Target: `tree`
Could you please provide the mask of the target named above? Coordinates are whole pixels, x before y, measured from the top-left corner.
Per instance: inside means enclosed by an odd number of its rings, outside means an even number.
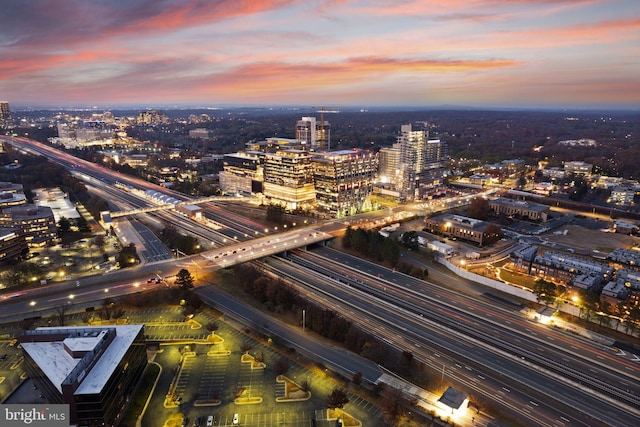
[[[419,248],[418,239],[418,235],[416,231],[407,231],[402,234],[401,239],[401,243],[406,247],[414,250],[418,250]]]
[[[552,304],[556,299],[558,295],[556,286],[554,283],[547,281],[543,279],[538,279],[534,284],[532,292],[536,295],[538,302],[548,305]]]
[[[120,268],[126,268],[134,265],[139,262],[139,258],[136,251],[134,243],[130,243],[123,247],[116,258],[116,261]]]
[[[334,388],[332,392],[326,399],[327,408],[331,409],[342,408],[349,402],[349,398],[344,390],[338,388]]]
[[[352,382],[357,385],[360,385],[362,378],[362,374],[361,372],[357,372],[355,373],[354,373],[352,378]]]
[[[77,225],[79,231],[85,233],[92,231],[86,219],[82,216],[81,216],[76,219],[76,227]]]
[[[492,244],[496,242],[501,238],[502,234],[502,229],[498,225],[490,223],[487,226],[484,233],[485,237],[484,238],[484,244]]]
[[[70,231],[71,225],[71,223],[69,219],[63,216],[62,216],[58,222],[58,229],[61,234],[64,234]]]
[[[521,188],[525,187],[525,186],[527,182],[526,176],[523,174],[521,174],[518,180],[518,187]]]
[[[482,220],[486,220],[488,217],[490,209],[488,200],[482,197],[474,197],[471,201],[467,209],[467,216],[477,219]]]
[[[122,307],[116,306],[117,307],[113,307],[111,317],[116,320],[116,325],[118,320],[119,319],[124,316],[125,312],[126,313],[124,309]]]
[[[284,358],[279,358],[274,364],[274,373],[278,376],[285,374],[289,369],[289,362]]]
[[[624,317],[627,322],[627,333],[630,328],[632,335],[637,328],[640,321],[640,306],[634,304],[629,311],[628,315]]]
[[[213,322],[208,322],[205,326],[205,327],[210,333],[215,334],[215,333],[219,328],[219,323],[215,321],[211,321]]]
[[[266,220],[277,223],[281,223],[284,219],[285,209],[283,206],[276,204],[269,204],[267,208],[266,216]]]
[[[181,269],[176,276],[175,284],[179,286],[181,289],[186,290],[192,289],[194,286],[194,280],[190,272],[186,269]]]
[[[580,302],[579,305],[581,309],[584,313],[587,320],[591,318],[597,309],[599,302],[599,295],[587,289],[581,289],[579,293]]]
[[[381,401],[381,407],[385,415],[385,420],[387,421],[387,425],[392,426],[396,426],[401,417],[405,414],[408,407],[409,407],[410,403],[404,396],[402,391],[398,389],[390,387],[385,389],[383,397]]]
[[[66,318],[66,313],[70,308],[70,304],[62,304],[56,307],[56,311],[59,321],[60,326],[64,326]]]

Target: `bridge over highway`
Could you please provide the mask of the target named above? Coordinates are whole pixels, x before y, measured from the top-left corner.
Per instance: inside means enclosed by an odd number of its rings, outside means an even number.
[[[204,270],[211,270],[230,267],[242,263],[314,244],[325,242],[334,238],[332,234],[317,230],[317,226],[313,226],[272,235],[265,236],[223,246],[201,253],[196,256],[191,256],[176,260],[165,260],[150,264],[182,263],[181,266],[195,266],[199,274]]]

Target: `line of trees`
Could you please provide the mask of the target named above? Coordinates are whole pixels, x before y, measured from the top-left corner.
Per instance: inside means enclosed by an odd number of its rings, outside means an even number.
[[[392,266],[397,265],[400,255],[400,245],[392,239],[383,236],[375,230],[367,230],[360,228],[355,229],[350,226],[348,226],[342,239],[342,243],[344,247],[353,249],[365,256],[373,259],[378,262],[385,262]]]
[[[159,237],[160,237],[161,241],[171,249],[176,249],[183,253],[190,255],[197,253],[200,249],[199,240],[194,237],[180,233],[174,226],[169,225],[162,230]]]
[[[348,349],[373,361],[394,369],[406,369],[411,364],[411,360],[399,354],[377,339],[373,335],[354,324],[339,313],[307,300],[296,291],[291,285],[279,278],[273,278],[265,275],[258,269],[248,264],[241,264],[234,267],[234,274],[239,284],[245,292],[260,301],[267,309],[281,313],[294,313],[301,327],[305,310],[305,327],[325,337],[342,344]]]

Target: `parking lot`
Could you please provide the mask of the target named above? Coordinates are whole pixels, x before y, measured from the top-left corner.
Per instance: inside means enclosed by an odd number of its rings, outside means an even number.
[[[335,419],[327,420],[326,398],[336,386],[332,381],[287,358],[274,349],[250,338],[240,331],[201,312],[193,319],[202,324],[216,320],[220,327],[215,333],[224,340],[214,344],[205,342],[209,332],[205,330],[193,330],[186,327],[159,324],[148,329],[148,334],[156,339],[179,339],[184,341],[177,344],[163,345],[154,360],[164,368],[149,408],[142,421],[143,426],[173,425],[169,421],[178,416],[187,417],[189,427],[198,424],[204,427],[209,416],[213,417],[212,426],[232,426],[234,414],[238,414],[238,424],[247,427],[286,426],[310,426],[315,418],[317,427],[335,427]],[[273,369],[275,362],[285,357],[290,367],[284,375],[298,384],[308,382],[312,396],[307,400],[277,402],[285,396],[284,383],[276,381],[276,375]],[[382,418],[380,410],[369,402],[348,392],[350,401],[344,410],[368,426],[376,426]],[[265,368],[256,367],[241,360],[245,351],[249,355],[264,361]],[[162,314],[164,322],[172,318],[171,312]],[[186,339],[189,335],[194,339],[190,344]]]
[[[179,426],[186,417],[190,427],[199,419],[204,427],[208,416],[213,416],[212,426],[232,426],[234,414],[238,414],[238,425],[247,427],[286,426],[310,426],[315,418],[317,427],[335,427],[335,420],[328,420],[325,399],[337,385],[320,373],[313,372],[270,346],[253,339],[243,332],[206,312],[199,313],[190,321],[185,321],[182,308],[177,306],[169,308],[157,308],[138,310],[127,310],[123,320],[131,324],[143,322],[148,341],[161,342],[159,350],[151,353],[153,362],[162,366],[161,374],[142,421],[142,427]],[[23,382],[21,351],[8,339],[0,342],[0,398],[4,399]],[[298,385],[308,382],[311,395],[308,400],[286,401],[284,383],[276,381],[274,366],[283,357],[290,367],[284,375]],[[377,426],[381,416],[380,410],[365,400],[348,392],[350,401],[344,410],[367,426]],[[86,325],[81,312],[67,315],[67,325]],[[220,339],[215,342],[208,339],[211,333],[203,326],[212,322],[219,324],[216,334]],[[264,361],[264,367],[253,364],[248,356]]]
[[[24,372],[22,364],[22,355],[21,351],[16,345],[14,340],[4,340],[0,342],[0,401],[2,401],[13,392],[14,389],[19,386],[23,379]]]

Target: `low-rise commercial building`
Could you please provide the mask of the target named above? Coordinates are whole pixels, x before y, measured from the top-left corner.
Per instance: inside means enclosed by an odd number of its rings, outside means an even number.
[[[587,177],[591,177],[592,173],[593,165],[582,161],[569,161],[564,163],[564,170],[567,175],[581,175]]]
[[[459,215],[445,213],[425,219],[425,231],[434,234],[457,238],[482,245],[488,241],[492,241],[496,240],[500,237],[501,231],[500,227],[487,222]]]
[[[528,219],[534,221],[546,222],[549,216],[550,211],[550,207],[545,205],[529,202],[500,197],[493,200],[489,201],[489,206],[494,213],[509,216],[515,216]]]

